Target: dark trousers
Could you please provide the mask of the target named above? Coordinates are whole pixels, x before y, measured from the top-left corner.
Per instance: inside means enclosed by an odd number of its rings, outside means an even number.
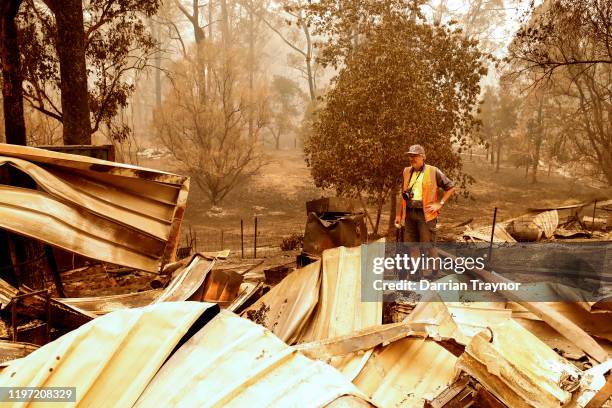
[[[402,229],[401,242],[435,242],[436,238],[436,231],[437,217],[429,221],[425,221],[425,216],[422,208],[406,208],[405,225]]]
[[[405,225],[400,231],[400,241],[408,243],[435,243],[436,239],[436,233],[437,217],[430,221],[425,221],[425,216],[422,208],[414,208],[406,207]],[[410,249],[411,257],[418,257],[423,249],[429,256],[436,256],[437,252],[432,244],[425,247],[414,247]],[[412,275],[411,279],[420,280],[423,276],[423,270],[418,270],[415,275]],[[405,271],[399,273],[399,279],[406,279],[407,275]],[[436,276],[438,272],[432,272],[432,276]]]

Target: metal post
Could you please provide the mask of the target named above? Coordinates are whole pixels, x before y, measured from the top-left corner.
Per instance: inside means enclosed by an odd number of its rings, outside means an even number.
[[[490,241],[489,251],[488,255],[488,259],[489,263],[491,263],[492,255],[492,250],[494,237],[494,233],[496,224],[496,220],[497,208],[496,206],[494,209],[493,219],[491,236]]]
[[[591,231],[592,233],[595,229],[595,216],[597,200],[595,200],[593,209],[592,222]]]
[[[13,299],[11,310],[11,316],[12,336],[12,341],[15,342],[17,341],[17,299]]]
[[[50,294],[48,291],[45,295],[46,303],[47,320],[46,329],[46,335],[47,343],[49,343],[51,339],[50,337],[51,329],[51,301]]]
[[[60,297],[66,297],[58,267],[55,258],[53,248],[49,245],[45,244],[44,247],[45,252],[48,264],[52,274],[56,288]]]
[[[244,233],[243,224],[243,220],[241,217],[240,224],[241,243],[241,258],[244,258]]]
[[[221,231],[221,246],[220,250],[223,250],[224,248],[224,232],[222,228]]]
[[[257,216],[255,216],[254,221],[254,251],[253,258],[256,259],[257,241]]]

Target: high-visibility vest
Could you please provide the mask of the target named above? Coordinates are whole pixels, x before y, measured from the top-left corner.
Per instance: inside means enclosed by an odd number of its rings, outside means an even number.
[[[423,209],[426,222],[435,219],[438,215],[440,211],[433,211],[429,212],[424,209],[430,204],[438,201],[438,188],[436,176],[437,169],[435,166],[424,164],[422,184],[422,195]],[[412,167],[406,167],[403,172],[403,184],[402,191],[406,191],[409,186],[408,184],[413,170]],[[403,221],[406,213],[406,201],[402,199],[401,202],[400,219]]]

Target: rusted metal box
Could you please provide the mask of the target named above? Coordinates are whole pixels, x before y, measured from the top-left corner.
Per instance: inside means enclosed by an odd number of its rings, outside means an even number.
[[[325,213],[332,213],[336,214],[340,213],[345,214],[349,214],[354,213],[355,206],[353,200],[340,197],[324,197],[319,199],[306,202],[306,208],[307,214],[314,213],[320,216]]]

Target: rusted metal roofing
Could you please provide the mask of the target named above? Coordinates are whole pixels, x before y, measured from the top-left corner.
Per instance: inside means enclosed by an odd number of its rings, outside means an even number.
[[[552,237],[559,223],[559,215],[557,210],[551,210],[540,213],[533,218],[533,222],[543,231],[545,237],[548,238]]]
[[[131,407],[183,337],[196,322],[212,318],[219,311],[216,305],[197,302],[168,302],[142,308],[121,310],[101,317],[40,348],[23,358],[12,362],[0,373],[0,385],[10,387],[76,387],[76,406],[103,407]]]
[[[177,246],[180,226],[184,213],[189,186],[189,178],[155,170],[28,147],[0,144],[0,166],[11,166],[31,177],[40,189],[35,190],[0,184],[0,227],[50,244],[87,257],[153,272],[158,271],[162,262],[172,260]]]
[[[297,407],[302,406],[323,407],[345,394],[367,399],[365,395],[333,368],[321,362],[310,360],[280,340],[264,327],[257,325],[230,312],[222,311],[175,353],[160,370],[136,403],[136,407],[164,406],[233,407],[258,406]]]
[[[382,301],[376,301],[366,302],[362,301],[361,247],[348,248],[342,247],[324,250],[322,258],[322,268],[319,301],[310,321],[300,338],[298,342],[309,342],[348,334],[354,331],[382,324]],[[384,250],[383,245],[375,245],[368,255],[375,256],[372,252],[376,250],[380,251],[382,257]]]
[[[231,303],[226,309],[236,313],[240,313],[245,304],[259,292],[263,287],[264,283],[260,281],[256,282],[243,282],[240,287],[238,295]]]
[[[382,324],[382,301],[362,302],[362,291],[361,260],[362,251],[361,247],[338,247],[323,251],[322,260],[308,265],[291,273],[282,281],[247,310],[243,314],[268,328],[289,344],[315,341],[348,334],[354,331]],[[368,252],[368,256],[383,256],[384,246],[374,245]]]
[[[565,315],[560,313],[551,306],[555,302],[534,302],[529,300],[525,294],[520,291],[499,290],[499,294],[504,296],[507,299],[515,302],[544,321],[552,327],[559,333],[597,361],[602,362],[608,360],[608,353],[582,328]],[[494,272],[488,271],[484,269],[467,270],[472,275],[486,282],[495,283],[504,283],[509,285],[512,281]],[[442,250],[438,250],[439,254],[448,258],[454,258],[454,256]]]
[[[76,387],[76,402],[72,406],[104,407],[161,406],[250,407],[256,400],[257,406],[296,406],[323,407],[329,404],[333,406],[370,406],[365,395],[333,368],[322,362],[310,360],[283,342],[266,329],[227,311],[219,312],[218,305],[196,302],[166,302],[141,308],[120,310],[101,317],[36,350],[26,357],[8,363],[0,372],[0,385],[10,387]],[[353,396],[344,402],[350,405],[342,405],[340,399],[346,396]]]
[[[281,339],[289,344],[293,344],[299,337],[303,329],[308,322],[319,299],[320,275],[321,261],[316,261],[303,268],[293,271],[278,284],[241,314],[248,317],[258,313],[256,321],[269,329]]]
[[[492,226],[487,226],[481,227],[474,229],[467,225],[464,232],[463,231],[463,236],[475,239],[475,240],[488,242],[490,239]],[[516,242],[516,240],[506,231],[504,223],[500,223],[495,226],[493,242],[497,242],[501,243],[506,242]]]
[[[382,407],[409,407],[422,406],[425,401],[433,398],[444,388],[450,384],[455,374],[456,357],[436,343],[430,340],[415,338],[407,338],[393,342],[385,347],[380,346],[376,348],[353,382],[360,389],[366,393],[374,402]]]
[[[580,381],[581,373],[574,365],[561,357],[540,340],[511,319],[493,328],[492,332],[483,331],[474,336],[459,359],[457,366],[475,378],[506,405],[514,407],[552,407],[561,406],[569,402]]]
[[[587,311],[581,304],[573,302],[544,302],[547,306],[570,320],[592,336],[596,338],[612,341],[612,332],[611,317],[610,313],[595,313]],[[512,311],[512,317],[533,320],[541,320],[538,316],[527,310],[517,303],[511,302],[508,306]]]

